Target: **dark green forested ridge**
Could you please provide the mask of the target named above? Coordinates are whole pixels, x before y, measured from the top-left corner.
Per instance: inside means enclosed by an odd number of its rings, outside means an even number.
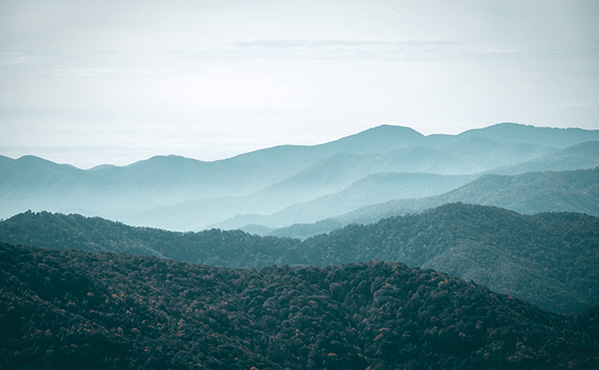
[[[145,256],[65,250],[59,251],[0,244],[0,367],[4,369],[23,368],[69,368],[82,363],[88,368],[132,369],[136,368],[281,369],[499,369],[564,368],[585,369],[596,368],[599,361],[599,311],[596,307],[580,315],[559,315],[550,313],[523,301],[499,294],[452,276],[408,267],[400,263],[376,262],[322,267],[270,267],[259,270],[222,268],[178,262]]]
[[[547,213],[529,216],[493,207],[457,203],[443,206],[418,214],[389,218],[372,225],[352,225],[336,231],[301,241],[293,239],[255,236],[239,231],[210,230],[198,233],[180,233],[154,229],[132,227],[98,218],[86,218],[82,216],[27,212],[0,222],[0,241],[56,249],[74,248],[95,251],[109,251],[158,256],[190,262],[232,267],[260,267],[272,265],[321,265],[371,261],[376,259],[402,262],[412,266],[419,266],[453,274],[489,287],[494,290],[528,300],[544,308],[558,312],[578,312],[599,302],[599,219],[588,215],[573,213]]]
[[[388,218],[371,225],[352,225],[333,232],[308,239],[304,242],[305,247],[324,259],[323,263],[337,263],[378,258],[391,261],[401,261],[411,266],[421,266],[457,275],[487,286],[496,291],[512,294],[536,303],[547,309],[563,312],[579,311],[587,306],[599,304],[599,290],[594,288],[599,280],[599,272],[596,268],[599,263],[599,219],[588,215],[573,213],[545,213],[531,216],[493,207],[459,204],[449,204],[419,214]]]
[[[16,244],[30,245],[54,249],[78,249],[92,251],[106,251],[155,256],[190,262],[233,267],[259,267],[284,263],[299,258],[291,253],[298,240],[283,238],[255,236],[238,230],[226,231],[214,229],[197,233],[191,232],[183,233],[151,228],[129,226],[119,222],[115,222],[97,217],[90,218],[75,214],[68,215],[45,212],[32,212],[28,211],[0,222],[0,241]]]

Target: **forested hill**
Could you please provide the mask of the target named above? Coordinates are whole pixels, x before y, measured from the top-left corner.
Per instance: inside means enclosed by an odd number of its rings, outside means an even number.
[[[372,260],[376,258],[389,261],[400,261],[409,265],[430,268],[459,276],[487,286],[496,291],[511,294],[535,303],[547,309],[562,312],[578,311],[586,307],[599,304],[599,269],[599,218],[577,213],[545,213],[534,215],[522,215],[515,212],[493,207],[457,203],[442,206],[419,214],[388,218],[371,225],[351,225],[342,229],[308,239],[303,244],[304,251],[310,258],[319,259],[324,264]]]
[[[52,250],[12,246],[0,242],[0,367],[4,369],[23,368],[70,368],[75,364],[85,364],[86,368],[259,369],[452,369],[559,368],[591,369],[599,363],[599,312],[596,308],[578,316],[552,314],[525,302],[432,270],[413,269],[397,263],[379,262],[322,267],[275,267],[241,270],[190,264],[144,256]]]
[[[0,222],[0,240],[8,243],[30,245],[54,249],[77,249],[91,251],[104,251],[155,256],[189,262],[231,267],[261,267],[276,264],[291,264],[298,261],[299,257],[292,252],[299,241],[294,239],[256,236],[238,230],[224,231],[214,229],[196,233],[192,232],[183,233],[151,228],[135,227],[97,217],[90,218],[75,214],[68,215],[45,212],[36,213],[28,211]]]
[[[489,287],[494,290],[528,300],[546,309],[558,312],[578,312],[599,302],[599,219],[588,215],[572,213],[547,213],[529,216],[493,207],[457,203],[447,205],[418,214],[389,218],[372,225],[354,225],[301,242],[294,239],[255,236],[239,231],[212,230],[198,233],[180,233],[154,229],[132,227],[98,218],[86,218],[81,216],[28,212],[0,222],[0,240],[8,243],[60,249],[72,248],[94,251],[110,251],[159,256],[182,261],[232,267],[260,267],[272,265],[315,265],[340,264],[376,260],[395,261],[453,274]]]

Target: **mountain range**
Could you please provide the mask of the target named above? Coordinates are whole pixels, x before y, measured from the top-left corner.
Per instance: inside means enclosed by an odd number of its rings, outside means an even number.
[[[496,291],[527,300],[547,309],[559,312],[577,312],[599,303],[599,275],[596,268],[599,264],[599,218],[578,213],[545,213],[534,215],[524,215],[495,207],[455,203],[446,205],[418,214],[388,218],[371,225],[353,225],[302,241],[295,239],[257,236],[238,231],[225,231],[214,229],[196,233],[183,233],[147,228],[133,227],[99,218],[88,218],[77,215],[26,212],[0,222],[0,241],[9,243],[57,249],[76,249],[148,255],[188,262],[239,268],[258,268],[274,265],[335,265],[376,260],[398,261],[414,267],[430,268],[482,284]]]
[[[0,368],[13,369],[86,367],[90,368],[331,369],[414,369],[597,368],[599,355],[599,130],[557,129],[505,123],[452,135],[423,135],[410,128],[384,125],[321,145],[273,147],[210,163],[172,155],[155,157],[125,166],[102,165],[85,170],[31,156],[14,159],[0,156],[0,291]]]
[[[218,161],[206,162],[175,156],[160,156],[121,167],[106,165],[84,170],[31,156],[14,159],[0,156],[0,217],[6,218],[29,209],[99,216],[135,225],[185,231],[206,229],[214,226],[233,228],[249,226],[257,231],[319,221],[354,211],[362,207],[399,199],[421,198],[443,194],[460,187],[486,174],[514,175],[536,171],[564,171],[599,167],[599,130],[543,128],[510,123],[503,123],[454,135],[423,135],[410,128],[384,125],[328,143],[311,146],[280,146],[261,150]]]
[[[418,212],[448,203],[459,202],[496,206],[527,214],[556,211],[580,212],[599,217],[599,167],[589,170],[530,172],[517,175],[484,175],[460,187],[443,194],[421,198],[399,199],[364,206],[345,213],[341,211],[348,208],[344,204],[353,200],[350,196],[342,199],[333,196],[317,198],[305,205],[301,203],[285,209],[270,217],[248,217],[230,220],[217,226],[228,228],[239,228],[262,235],[271,235],[304,238],[321,233],[325,233],[352,223],[363,224],[374,223],[380,219],[392,216]],[[318,221],[311,223],[298,223],[290,226],[277,228],[276,221],[281,220],[301,220],[314,221],[316,217],[311,217],[311,209],[323,209]],[[337,204],[329,202],[330,198],[337,199]],[[263,226],[256,226],[259,222]]]

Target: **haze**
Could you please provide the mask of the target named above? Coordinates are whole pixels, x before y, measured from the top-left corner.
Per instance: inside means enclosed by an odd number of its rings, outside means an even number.
[[[599,4],[595,1],[383,1],[369,2],[347,1],[260,2],[220,1],[124,2],[111,0],[99,2],[43,1],[3,1],[0,5],[0,154],[15,158],[28,153],[84,168],[104,163],[126,164],[158,154],[177,154],[208,161],[278,144],[314,144],[332,140],[384,123],[409,126],[423,133],[455,133],[504,121],[555,127],[598,128],[599,85]]]

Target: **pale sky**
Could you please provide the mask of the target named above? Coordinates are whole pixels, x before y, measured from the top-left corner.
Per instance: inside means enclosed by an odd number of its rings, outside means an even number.
[[[280,1],[114,1],[0,0],[0,155],[16,158],[27,153],[85,168],[104,163],[123,165],[156,155],[175,154],[203,160],[213,160],[280,144],[316,144],[336,139],[382,124],[406,125],[424,133],[454,133],[507,121],[542,126],[599,129],[599,1],[560,0],[510,1],[459,0],[453,1]]]

